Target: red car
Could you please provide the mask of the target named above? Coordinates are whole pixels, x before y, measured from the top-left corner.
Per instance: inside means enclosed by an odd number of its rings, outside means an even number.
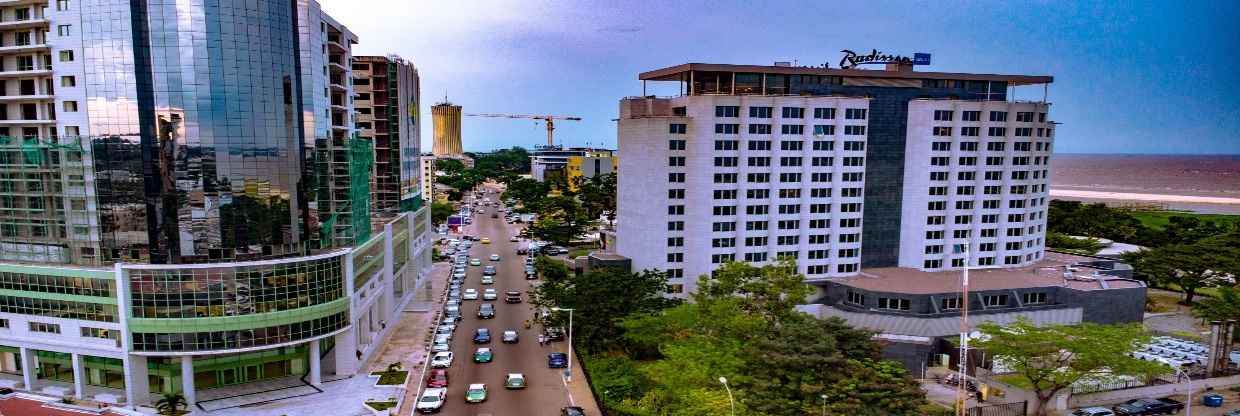
[[[444,369],[432,369],[429,374],[426,381],[426,386],[432,388],[447,387],[449,383],[448,372]]]

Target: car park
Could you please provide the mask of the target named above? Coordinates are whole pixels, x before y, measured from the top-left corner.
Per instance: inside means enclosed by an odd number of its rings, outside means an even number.
[[[446,398],[447,388],[431,388],[425,390],[419,398],[415,408],[419,413],[434,413],[439,411],[442,407]]]
[[[485,285],[489,285],[494,284],[495,281],[493,276],[489,275],[485,275],[480,278],[480,283]]]
[[[509,373],[506,377],[504,385],[506,389],[523,389],[527,387],[525,376],[521,373]]]
[[[1174,414],[1184,409],[1184,404],[1178,401],[1167,398],[1157,399],[1147,398],[1129,400],[1121,404],[1114,406],[1112,410],[1119,416],[1140,416],[1170,414]]]
[[[493,353],[491,348],[477,348],[473,355],[473,362],[478,363],[490,363],[493,359]]]
[[[518,303],[522,302],[521,292],[517,291],[505,291],[505,302],[511,304]]]
[[[490,261],[500,261],[501,259],[500,255],[496,254],[491,254],[489,258]]]
[[[431,363],[431,368],[447,368],[451,366],[453,359],[453,353],[449,351],[442,352],[437,352],[433,357]]]
[[[496,289],[492,288],[486,288],[483,293],[483,300],[497,300],[497,293]]]
[[[490,334],[489,329],[485,328],[479,328],[475,330],[475,334],[472,341],[476,344],[483,344],[491,342],[491,338]]]
[[[494,304],[488,303],[484,303],[479,306],[477,312],[477,317],[481,319],[491,319],[495,317],[495,309]]]
[[[567,368],[567,354],[558,352],[548,353],[548,368]]]
[[[449,384],[448,372],[443,369],[431,369],[426,380],[426,386],[432,388],[447,387]]]
[[[481,383],[476,383],[474,384],[470,384],[466,392],[465,399],[467,403],[479,403],[485,401],[487,398],[487,390],[485,384]]]

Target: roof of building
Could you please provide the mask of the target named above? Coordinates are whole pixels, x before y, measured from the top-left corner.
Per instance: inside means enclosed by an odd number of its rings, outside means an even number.
[[[972,269],[970,273],[970,291],[979,291],[1061,286],[1079,290],[1100,290],[1143,287],[1142,282],[1106,275],[1093,276],[1089,268],[1075,267],[1074,279],[1065,279],[1064,273],[1067,267],[1098,259],[1048,251],[1042,260],[1026,267],[1006,268]],[[960,291],[962,271],[927,272],[911,268],[885,267],[865,269],[859,275],[832,280],[833,282],[870,291],[895,293],[920,294],[953,293]]]
[[[874,70],[864,69],[839,69],[819,67],[746,65],[695,63],[688,63],[649,71],[639,74],[639,80],[669,81],[683,81],[682,75],[692,71],[723,72],[741,72],[806,75],[822,75],[867,78],[932,79],[991,81],[1005,81],[1012,85],[1049,84],[1053,82],[1053,76],[990,74]]]

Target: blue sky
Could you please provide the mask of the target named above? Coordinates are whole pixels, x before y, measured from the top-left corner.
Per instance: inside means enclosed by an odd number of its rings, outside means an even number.
[[[799,2],[581,1],[548,2],[524,0],[466,1],[388,0],[320,0],[326,10],[360,36],[355,54],[400,54],[417,64],[423,81],[423,146],[430,150],[430,105],[446,96],[469,112],[573,115],[585,120],[557,124],[557,143],[615,147],[618,99],[641,94],[640,72],[690,62],[761,64],[794,59],[804,64],[838,63],[841,49],[933,53],[933,65],[918,70],[933,71],[1053,75],[1049,96],[1052,118],[1061,123],[1056,141],[1057,152],[1240,154],[1240,25],[1235,24],[1240,2],[1123,2],[1099,2],[815,1]],[[462,125],[464,147],[470,151],[545,143],[545,130],[531,120],[466,118]],[[1041,87],[1019,88],[1017,98],[1040,98]]]

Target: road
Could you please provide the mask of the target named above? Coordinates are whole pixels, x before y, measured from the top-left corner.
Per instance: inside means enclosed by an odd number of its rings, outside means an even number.
[[[480,293],[479,300],[462,300],[462,316],[451,343],[454,361],[449,370],[448,399],[440,414],[456,416],[492,415],[496,416],[559,415],[560,408],[582,400],[593,402],[588,398],[570,398],[568,389],[562,380],[562,369],[547,368],[547,354],[551,352],[567,352],[565,341],[542,346],[537,343],[538,327],[524,329],[523,322],[534,315],[526,293],[530,286],[524,275],[524,256],[515,255],[517,244],[508,239],[517,232],[515,227],[505,223],[501,216],[497,220],[489,217],[496,208],[492,206],[474,216],[474,227],[479,238],[488,237],[493,241],[489,244],[474,243],[469,257],[483,260],[483,266],[469,266],[462,289],[474,288]],[[486,383],[489,398],[483,403],[471,404],[464,401],[465,391],[471,383]],[[529,387],[522,390],[505,390],[503,386],[507,373],[524,373]],[[493,362],[480,364],[471,362],[476,347],[490,347],[493,352]],[[493,338],[490,344],[476,345],[472,340],[476,328],[489,328]],[[493,319],[480,319],[475,314],[480,303],[493,303],[497,309]],[[497,274],[494,285],[479,284],[485,265],[496,265]],[[522,303],[508,304],[503,301],[504,291],[519,290],[524,294]],[[518,330],[520,341],[515,344],[501,343],[501,336],[504,330]],[[487,288],[495,288],[499,295],[498,300],[482,301],[481,293]],[[502,260],[494,263],[487,258],[492,254],[499,254]],[[586,382],[575,376],[573,384]],[[419,389],[424,388],[425,379],[419,382]],[[574,367],[578,365],[574,357]]]

